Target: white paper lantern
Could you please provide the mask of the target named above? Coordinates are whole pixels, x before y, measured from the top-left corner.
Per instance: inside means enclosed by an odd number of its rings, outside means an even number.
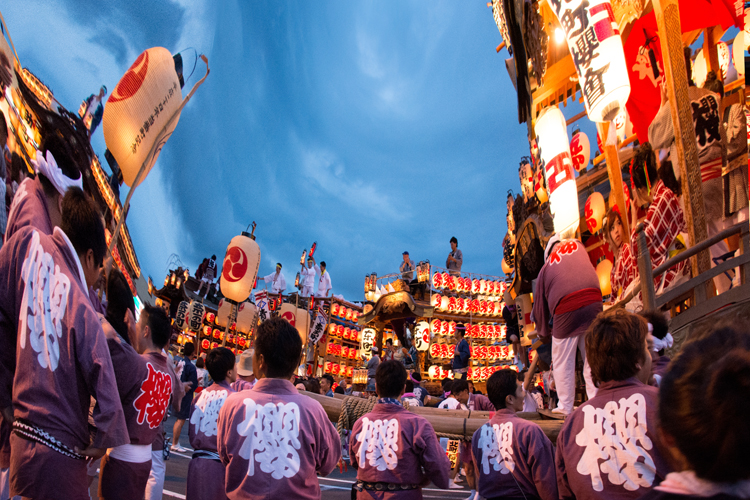
[[[419,321],[416,325],[414,331],[414,344],[417,351],[423,352],[428,350],[430,343],[430,327],[428,321]]]
[[[578,226],[579,216],[577,189],[567,135],[565,118],[557,106],[552,106],[545,109],[538,119],[536,129],[539,147],[545,170],[555,231],[563,238],[572,236]]]
[[[223,328],[227,327],[229,317],[230,313],[230,308],[232,304],[226,299],[220,300],[217,313],[216,312],[215,324]]]
[[[441,300],[440,310],[447,311],[449,306],[450,299],[447,297],[442,297]]]
[[[434,366],[430,366],[428,370],[428,374],[431,379],[436,379],[440,378],[440,367],[436,365],[432,365]]]
[[[224,296],[238,303],[244,302],[249,296],[257,276],[261,253],[258,245],[249,233],[243,232],[242,234],[234,237],[228,245],[223,263],[220,284],[221,290]]]
[[[564,32],[573,61],[576,67],[589,118],[596,122],[608,122],[613,120],[619,110],[624,108],[630,94],[630,86],[622,42],[611,4],[609,0],[574,0],[570,2],[553,1],[549,3],[558,19]]]
[[[365,359],[369,360],[372,356],[371,350],[374,345],[376,334],[375,329],[371,328],[365,328],[361,330],[360,352]]]
[[[570,144],[570,151],[574,168],[579,172],[585,171],[589,163],[591,149],[589,139],[585,133],[579,131],[574,134]]]
[[[618,140],[623,141],[628,137],[633,134],[632,128],[632,124],[628,113],[626,108],[621,108],[619,112],[613,121],[614,123],[616,133]]]
[[[177,329],[181,330],[185,328],[187,324],[187,320],[189,305],[188,301],[181,301],[178,306],[178,308],[175,315],[174,324]]]
[[[197,301],[191,301],[189,305],[187,314],[186,319],[186,327],[191,331],[198,332],[202,326],[203,320],[205,313],[205,307],[201,302]]]
[[[182,97],[179,79],[171,53],[163,47],[155,47],[143,51],[120,80],[106,103],[103,116],[103,131],[107,147],[115,158],[122,172],[124,181],[129,187],[134,187],[135,178],[145,160],[149,160],[139,182],[143,181],[155,162],[161,149],[177,125],[179,117],[171,123],[165,134],[160,133],[166,124],[182,103]],[[153,155],[148,157],[150,151],[155,142],[157,146]]]
[[[293,304],[283,303],[279,311],[279,317],[285,319],[298,330],[303,344],[306,342],[311,322],[310,314],[307,309],[297,307]]]
[[[733,42],[732,51],[732,56],[734,65],[738,75],[745,75],[744,49],[745,51],[745,37],[746,39],[745,31],[740,31],[735,38]]]
[[[244,302],[238,306],[236,325],[237,332],[248,334],[252,332],[257,323],[257,308],[254,303]]]

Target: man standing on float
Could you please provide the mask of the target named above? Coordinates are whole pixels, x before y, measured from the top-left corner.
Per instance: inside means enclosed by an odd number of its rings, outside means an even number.
[[[553,412],[566,415],[572,412],[575,393],[575,370],[576,350],[580,350],[584,363],[584,375],[588,398],[594,397],[596,393],[585,351],[585,333],[588,327],[602,310],[602,297],[596,272],[582,243],[575,239],[562,240],[556,233],[549,241],[545,250],[545,263],[536,280],[533,309],[532,313],[540,339],[547,340],[551,335],[553,371],[559,402]]]

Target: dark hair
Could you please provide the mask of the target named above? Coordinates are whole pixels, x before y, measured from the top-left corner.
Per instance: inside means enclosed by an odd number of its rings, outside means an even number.
[[[641,311],[640,314],[647,322],[651,324],[653,329],[652,334],[655,337],[659,339],[664,339],[669,331],[668,321],[663,313],[656,310]]]
[[[724,86],[722,81],[718,79],[716,72],[712,70],[707,73],[706,79],[704,83],[703,88],[716,93],[722,98],[724,97]]]
[[[23,158],[17,153],[13,151],[12,156],[10,171],[10,179],[20,183],[22,179],[21,175],[22,171],[24,177],[27,175],[28,171],[26,164]]]
[[[46,152],[50,152],[54,158],[57,165],[65,176],[71,179],[77,179],[81,178],[81,172],[79,167],[75,160],[76,156],[80,156],[81,152],[79,148],[76,148],[72,141],[64,139],[61,132],[57,130],[52,130],[45,136],[43,148],[46,158]],[[38,174],[45,192],[48,196],[52,196],[58,192],[49,179],[42,174]]]
[[[665,158],[660,164],[658,171],[658,177],[664,184],[668,188],[678,197],[682,195],[682,188],[674,173],[673,165],[670,158]]]
[[[516,394],[517,386],[517,381],[516,374],[513,370],[507,369],[501,369],[491,375],[487,382],[487,395],[491,403],[492,403],[498,411],[507,407],[506,400],[507,396]]]
[[[146,324],[150,329],[151,333],[151,340],[155,347],[160,348],[164,348],[169,341],[171,334],[171,320],[163,308],[146,304],[141,312]],[[187,352],[188,346],[193,347],[192,342],[184,345]]]
[[[0,110],[0,134],[5,135],[7,140],[8,135],[8,131],[7,124],[4,113]],[[5,146],[5,144],[1,144],[0,146]]]
[[[607,220],[606,225],[606,236],[608,240],[611,240],[611,231],[616,221],[619,220],[622,226],[622,217],[619,211],[612,208],[610,208],[606,215]],[[623,233],[623,242],[625,235]]]
[[[464,379],[456,379],[452,381],[451,388],[451,394],[455,396],[456,395],[464,391],[468,391],[468,382]]]
[[[750,470],[747,466],[747,450],[750,446],[750,428],[747,424],[747,416],[750,411],[750,333],[730,327],[723,327],[684,345],[681,352],[672,362],[669,370],[661,380],[659,395],[659,419],[662,430],[674,440],[677,447],[698,477],[715,482],[733,482],[750,479]]]
[[[393,345],[393,340],[390,338],[386,340],[386,344],[390,344]]]
[[[450,243],[456,243],[454,244],[458,245],[458,241],[456,237],[455,236],[450,239]]]
[[[519,372],[516,372],[516,379],[521,382],[522,382],[525,380],[525,376],[528,371],[529,370],[525,369]]]
[[[334,384],[334,380],[333,376],[327,373],[321,377],[321,381],[322,380],[324,379],[328,381],[330,386],[332,387]]]
[[[106,293],[108,302],[106,312],[106,318],[115,330],[126,342],[130,343],[126,325],[124,321],[125,315],[128,309],[132,312],[135,318],[135,305],[132,293],[128,284],[123,274],[118,269],[112,269],[107,280]]]
[[[450,390],[450,386],[453,380],[454,379],[448,378],[450,377],[446,377],[441,380],[441,387],[444,392],[446,392]]]
[[[405,367],[398,361],[390,360],[382,363],[377,368],[375,377],[377,393],[381,397],[386,397],[397,398],[405,388],[405,384],[407,379],[407,373]]]
[[[267,376],[271,378],[289,378],[293,373],[299,364],[302,350],[302,342],[298,331],[286,319],[274,318],[264,322],[258,327],[255,339],[255,347],[257,355],[263,355],[267,370]]]
[[[216,258],[217,258],[215,254],[213,254],[211,258],[211,260],[216,260]]]
[[[326,263],[324,262],[326,261],[321,261],[320,264],[321,267],[327,267]]]
[[[62,218],[61,229],[66,235],[79,255],[86,253],[89,249],[93,250],[95,265],[101,266],[107,249],[103,223],[100,214],[88,196],[80,188],[68,188],[62,203]]]
[[[413,392],[414,388],[414,384],[408,377],[405,383],[405,392],[409,393]]]
[[[313,379],[306,380],[302,382],[305,387],[306,387],[306,391],[316,393],[314,394],[319,394],[321,389],[320,384],[318,380],[313,378]]]
[[[696,86],[692,78],[692,50],[687,46],[683,48],[683,53],[685,61],[686,69],[688,84],[690,86]]]
[[[421,382],[422,380],[421,374],[420,373],[415,371],[411,375],[412,378],[418,382]]]
[[[645,142],[638,147],[631,165],[631,178],[633,183],[636,188],[646,188],[650,186],[652,190],[658,180],[658,175],[656,163],[656,156],[649,142]],[[634,197],[636,193],[630,193]]]
[[[634,376],[638,371],[636,364],[645,360],[645,356],[651,356],[646,352],[645,340],[648,333],[646,321],[641,317],[621,309],[601,314],[590,325],[585,335],[586,357],[591,369],[591,375],[594,382],[597,387],[602,383],[610,381],[622,381]]]
[[[203,357],[199,356],[196,361],[196,367],[199,368],[205,368],[205,363]]]
[[[193,342],[188,342],[184,344],[183,349],[183,357],[188,357],[192,356],[195,351],[195,346]]]
[[[207,369],[212,380],[217,383],[226,380],[227,373],[235,367],[235,356],[229,348],[223,347],[216,347],[208,352],[205,362],[206,369]],[[198,361],[203,361],[200,357]]]

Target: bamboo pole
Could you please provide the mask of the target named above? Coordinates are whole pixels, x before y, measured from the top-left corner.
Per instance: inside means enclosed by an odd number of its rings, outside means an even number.
[[[624,196],[622,176],[619,159],[618,148],[617,144],[609,144],[608,136],[610,131],[611,123],[602,123],[597,125],[599,126],[603,144],[611,193],[614,197],[614,200],[620,210],[623,229],[623,242],[627,244],[630,239],[630,234],[629,221]]]
[[[677,162],[680,168],[683,197],[685,201],[684,212],[691,245],[707,239],[707,231],[701,178],[691,109],[688,94],[687,72],[683,52],[678,4],[678,0],[655,0],[653,3],[663,57],[666,87],[675,137],[675,149],[678,157],[671,160]],[[710,268],[709,252],[705,250],[690,260],[693,276],[697,276]],[[705,296],[705,287],[702,294],[697,290],[696,297]]]
[[[477,430],[488,421],[489,412],[471,412],[472,418],[468,417],[468,411],[427,408],[418,408],[410,407],[409,411],[424,417],[428,420],[437,433],[465,435],[468,440]],[[333,398],[305,391],[299,392],[319,402],[332,422],[338,422],[342,410],[343,400],[336,397]],[[540,426],[547,437],[554,443],[564,423],[564,420],[533,420]],[[528,414],[519,414],[524,418]]]

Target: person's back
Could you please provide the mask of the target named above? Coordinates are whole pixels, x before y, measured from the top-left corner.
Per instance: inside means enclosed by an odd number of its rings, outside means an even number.
[[[477,482],[477,491],[482,498],[539,498],[543,500],[557,500],[557,487],[554,466],[554,453],[552,444],[537,423],[520,418],[516,414],[523,406],[523,386],[517,381],[515,372],[511,370],[500,370],[492,375],[487,383],[487,389],[490,399],[498,410],[491,419],[474,433],[471,445],[474,462],[478,471]]]
[[[282,498],[320,498],[321,493],[316,474],[327,475],[334,469],[341,456],[339,436],[322,407],[317,401],[298,392],[289,380],[298,365],[302,344],[297,330],[285,320],[277,318],[262,323],[256,334],[254,368],[258,380],[251,390],[230,395],[219,413],[218,428],[218,453],[226,468],[226,493],[229,500],[259,498],[278,500]]]
[[[378,368],[376,376],[376,389],[380,398],[372,410],[355,422],[350,443],[351,465],[357,469],[357,498],[361,500],[375,498],[422,499],[421,486],[426,478],[440,488],[447,488],[450,464],[429,421],[408,411],[397,400],[403,393],[407,375],[403,365],[396,361],[385,361]]]
[[[599,316],[590,327],[586,340],[586,349],[593,378],[598,387],[596,396],[583,404],[568,416],[557,438],[556,461],[560,499],[637,499],[661,481],[670,469],[662,454],[657,428],[658,389],[644,384],[650,376],[651,358],[646,346],[647,326],[645,320],[622,309]]]

